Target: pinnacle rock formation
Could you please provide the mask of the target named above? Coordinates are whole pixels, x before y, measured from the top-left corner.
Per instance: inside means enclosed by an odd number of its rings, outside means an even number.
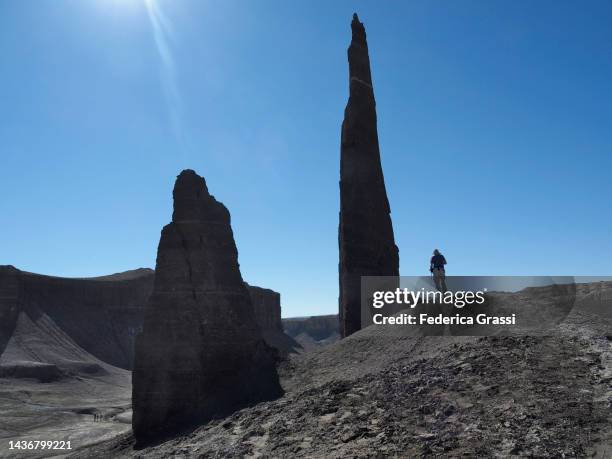
[[[341,336],[345,337],[361,329],[360,298],[360,288],[361,276],[399,276],[399,255],[395,242],[381,163],[377,130],[377,120],[365,28],[355,13],[352,22],[352,39],[348,52],[350,83],[350,94],[341,131],[340,200],[339,247],[339,281],[340,285],[339,314]]]
[[[282,394],[275,366],[275,354],[263,341],[255,317],[249,293],[241,275],[228,210],[209,193],[204,179],[191,170],[184,170],[178,177],[173,190],[174,209],[172,222],[163,228],[157,254],[154,288],[146,309],[142,333],[137,337],[133,377],[133,431],[138,442],[146,441],[178,430],[190,424],[207,421],[253,403],[277,397]]]

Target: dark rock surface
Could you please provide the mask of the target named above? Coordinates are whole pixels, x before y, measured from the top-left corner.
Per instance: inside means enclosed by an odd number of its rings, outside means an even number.
[[[13,333],[20,310],[20,271],[12,266],[0,266],[0,356],[2,355]]]
[[[255,316],[258,324],[261,330],[271,330],[282,331],[281,316],[281,304],[280,293],[276,292],[272,290],[250,285],[245,283],[250,294]]]
[[[325,345],[331,344],[339,339],[339,330],[338,315],[326,315],[306,317],[284,318],[282,322],[285,333],[297,341],[304,351],[310,351]]]
[[[355,13],[352,23],[352,39],[348,52],[350,80],[350,96],[345,112],[341,135],[340,198],[339,247],[340,251],[339,270],[340,295],[339,302],[340,335],[346,337],[361,328],[360,305],[360,286],[361,276],[399,276],[399,256],[394,237],[380,156],[377,128],[377,119],[365,28]]]
[[[303,351],[302,346],[292,337],[284,333],[281,320],[281,298],[279,293],[272,290],[250,285],[245,283],[249,292],[253,306],[256,320],[265,341],[268,345],[276,349],[283,358],[287,357],[289,354]]]
[[[136,340],[136,355],[133,376],[133,431],[137,440],[147,440],[182,428],[189,424],[206,421],[225,414],[243,406],[279,396],[282,392],[278,379],[272,350],[264,342],[256,322],[250,296],[241,276],[228,210],[208,192],[204,179],[191,170],[185,170],[178,177],[173,191],[174,209],[172,222],[163,228],[158,250],[154,289],[146,309],[143,331]]]
[[[47,383],[58,380],[62,377],[62,373],[58,366],[54,364],[42,363],[38,362],[26,361],[24,362],[13,362],[9,364],[0,364],[0,378],[34,379],[42,383]]]
[[[149,269],[140,269],[97,278],[67,278],[48,276],[21,271],[11,266],[0,266],[0,356],[15,331],[19,315],[24,314],[36,324],[39,317],[45,316],[78,346],[88,353],[105,362],[118,367],[128,369],[132,368],[134,339],[141,326],[144,308],[153,286],[153,271]]]

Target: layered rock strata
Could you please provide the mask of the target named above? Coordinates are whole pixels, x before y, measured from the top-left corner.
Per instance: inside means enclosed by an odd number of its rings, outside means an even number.
[[[335,314],[331,315],[325,315],[306,317],[301,317],[287,318],[282,320],[283,328],[288,335],[295,338],[302,334],[308,334],[314,341],[332,340],[339,335],[338,324],[338,316]]]
[[[36,323],[43,315],[50,320],[79,347],[104,362],[125,369],[131,369],[133,361],[133,352],[134,340],[141,327],[144,307],[150,295],[153,285],[153,271],[149,269],[140,269],[98,278],[67,278],[48,276],[21,271],[11,266],[0,266],[0,356],[2,356],[5,346],[14,335],[19,316],[23,316]]]

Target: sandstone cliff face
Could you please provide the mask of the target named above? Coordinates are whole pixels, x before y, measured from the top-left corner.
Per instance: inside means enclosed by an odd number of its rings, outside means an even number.
[[[277,350],[281,358],[286,358],[289,354],[298,353],[303,350],[300,344],[290,336],[284,333],[282,326],[281,313],[280,294],[272,290],[246,284],[251,298],[257,323],[261,331],[262,336],[267,344]]]
[[[360,305],[360,286],[361,276],[399,276],[399,254],[395,243],[380,157],[375,103],[365,29],[355,13],[352,23],[352,39],[348,52],[350,80],[350,94],[342,126],[341,141],[339,245],[340,252],[339,269],[340,298],[339,305],[340,332],[343,337],[350,335],[361,328]]]
[[[252,301],[254,312],[257,322],[261,330],[271,330],[282,331],[281,316],[280,294],[272,290],[246,284]]]
[[[178,176],[174,189],[174,210],[172,222],[163,228],[158,250],[154,289],[146,310],[142,334],[137,337],[133,384],[133,432],[138,441],[162,435],[192,423],[203,422],[249,404],[278,396],[282,393],[271,350],[264,342],[257,324],[250,296],[241,276],[228,210],[209,193],[204,180],[193,171],[187,169]]]
[[[128,369],[132,368],[134,339],[141,326],[143,310],[153,286],[153,270],[140,270],[99,278],[78,279],[47,276],[23,272],[11,266],[1,266],[0,271],[0,356],[13,334],[20,314],[25,316],[35,323],[43,315],[80,347],[100,360],[118,367]]]

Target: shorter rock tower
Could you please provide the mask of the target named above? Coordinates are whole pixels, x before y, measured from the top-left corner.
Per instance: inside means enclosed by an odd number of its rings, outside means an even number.
[[[136,342],[133,382],[133,432],[139,442],[176,431],[189,424],[204,422],[250,404],[277,397],[282,394],[275,366],[274,353],[263,341],[255,317],[249,293],[242,279],[228,210],[209,193],[204,179],[191,170],[184,170],[177,178],[173,191],[174,207],[172,222],[163,228],[158,249],[153,293],[146,308],[143,329]]]

